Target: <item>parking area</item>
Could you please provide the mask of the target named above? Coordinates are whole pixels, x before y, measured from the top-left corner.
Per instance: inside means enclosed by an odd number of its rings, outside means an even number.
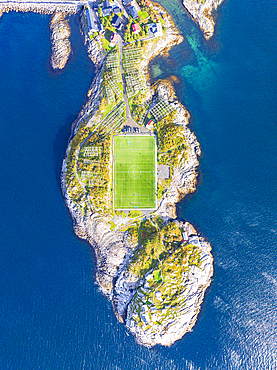
[[[136,127],[133,127],[126,125],[122,128],[122,132],[127,133],[132,133],[136,134],[137,133],[141,133],[141,132],[140,128]]]

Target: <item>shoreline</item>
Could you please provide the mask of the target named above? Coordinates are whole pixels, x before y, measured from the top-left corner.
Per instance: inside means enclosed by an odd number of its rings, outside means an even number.
[[[214,34],[214,29],[215,23],[214,19],[213,14],[216,10],[218,6],[222,4],[224,0],[206,0],[203,2],[198,0],[194,1],[186,0],[182,0],[182,4],[187,11],[190,16],[200,28],[202,31],[206,40],[209,40]]]
[[[133,291],[139,282],[135,281],[129,283],[125,278],[126,270],[135,249],[125,232],[120,231],[112,231],[108,225],[109,219],[95,211],[84,217],[71,200],[68,194],[66,184],[67,158],[69,154],[72,141],[85,119],[92,117],[98,108],[99,91],[102,81],[102,73],[105,57],[102,56],[102,61],[98,65],[98,72],[89,90],[88,99],[82,108],[73,126],[71,138],[63,164],[61,178],[64,199],[72,216],[74,230],[79,238],[87,240],[94,249],[97,264],[96,271],[96,280],[102,293],[108,297],[112,302],[115,314],[119,321],[126,324],[129,329],[135,336],[139,343],[150,347],[159,343],[167,346],[182,338],[185,333],[191,330],[197,319],[197,315],[200,310],[203,301],[206,288],[210,285],[213,272],[213,259],[210,251],[211,245],[198,235],[190,224],[186,223],[186,227],[194,230],[189,239],[201,245],[206,252],[205,257],[209,262],[205,277],[205,283],[202,287],[195,286],[195,302],[186,319],[185,327],[177,320],[180,327],[175,335],[164,335],[162,340],[151,341],[138,326],[133,326],[128,310],[133,297]],[[200,147],[195,136],[187,126],[189,122],[189,114],[176,98],[173,86],[167,81],[161,81],[155,86],[161,96],[166,99],[170,99],[170,95],[174,95],[173,101],[178,107],[178,124],[184,127],[186,140],[189,144],[188,157],[184,165],[175,170],[172,179],[172,183],[166,194],[161,201],[159,206],[154,215],[161,217],[166,223],[176,218],[176,205],[184,196],[195,191],[197,182],[197,170],[199,163],[197,158],[201,153]],[[150,85],[149,74],[149,62],[161,52],[165,53],[183,39],[179,34],[170,17],[166,11],[168,27],[170,31],[165,37],[165,39],[153,48],[148,50],[140,64],[140,68],[146,79],[147,87],[153,93],[154,87]],[[153,5],[158,9],[164,10],[161,6]],[[120,284],[128,288],[120,290]]]
[[[64,68],[69,58],[71,51],[71,44],[69,38],[71,33],[69,25],[66,19],[67,13],[59,12],[55,11],[55,12],[51,18],[50,27],[50,31],[51,35],[50,37],[52,46],[52,50],[51,61],[50,60],[51,65],[54,70],[58,69],[60,70]]]
[[[140,344],[149,347],[159,344],[169,346],[177,340],[183,337],[194,326],[204,298],[205,291],[210,284],[213,273],[213,260],[210,244],[197,234],[193,226],[177,219],[176,210],[176,204],[188,194],[196,191],[197,179],[198,158],[201,154],[200,146],[194,133],[188,128],[190,115],[185,108],[176,97],[174,87],[169,80],[157,81],[154,85],[150,85],[149,70],[149,63],[156,56],[162,53],[166,53],[175,45],[182,42],[183,38],[179,33],[170,16],[161,5],[155,3],[151,7],[156,11],[164,14],[164,20],[167,31],[158,41],[154,40],[148,42],[142,49],[143,55],[137,65],[145,81],[151,109],[161,99],[166,102],[176,113],[172,122],[183,134],[183,144],[186,149],[186,157],[182,157],[172,168],[171,180],[162,197],[156,210],[149,215],[139,216],[134,220],[139,223],[157,220],[162,223],[157,230],[161,235],[168,226],[175,228],[187,235],[186,243],[175,252],[179,253],[184,248],[194,248],[187,251],[197,255],[198,262],[193,265],[188,264],[184,273],[180,275],[180,285],[183,289],[179,296],[183,303],[169,309],[176,319],[172,322],[164,314],[164,308],[157,312],[157,307],[153,304],[149,314],[149,318],[140,312],[141,299],[146,297],[146,303],[151,292],[146,275],[154,277],[150,269],[147,274],[136,276],[129,270],[139,245],[130,232],[117,223],[115,230],[110,228],[115,216],[94,209],[89,200],[89,196],[78,181],[80,199],[77,203],[70,195],[66,176],[69,170],[71,152],[75,137],[86,127],[87,123],[99,120],[99,107],[101,103],[103,78],[106,56],[100,49],[96,58],[90,57],[97,64],[97,72],[88,92],[88,97],[73,125],[61,171],[61,186],[64,199],[72,218],[74,232],[81,239],[87,240],[94,250],[96,259],[96,281],[102,293],[112,301],[114,312],[118,320],[126,325]],[[25,12],[30,11],[45,14],[56,13],[57,18],[62,14],[75,14],[79,12],[83,4],[77,3],[33,3],[18,3],[0,3],[0,12],[19,11]],[[77,158],[73,170],[76,174],[76,168],[80,148],[76,148],[73,154]],[[162,317],[163,325],[159,324],[151,319],[151,315],[157,317]],[[110,146],[109,163],[109,173],[111,176],[112,160],[112,150]],[[63,69],[70,52],[65,55],[60,65]],[[135,221],[127,217],[127,224],[131,225]],[[97,52],[97,42],[92,50]],[[144,305],[144,310],[149,310],[148,304]],[[170,255],[165,256],[164,265]],[[90,55],[89,45],[86,45]],[[143,291],[142,295],[138,293]],[[184,303],[186,307],[184,312]]]
[[[42,2],[20,2],[0,2],[0,14],[7,13],[11,11],[20,12],[31,12],[43,14],[52,14],[56,11],[71,14],[75,14],[80,11],[81,7],[79,3],[69,2],[59,1],[61,2],[46,2],[48,1]]]

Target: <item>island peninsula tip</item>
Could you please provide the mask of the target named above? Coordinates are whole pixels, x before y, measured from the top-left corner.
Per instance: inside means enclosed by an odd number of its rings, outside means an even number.
[[[206,289],[210,284],[213,268],[213,262],[210,244],[203,239],[189,223],[178,220],[176,213],[176,205],[183,197],[196,190],[198,159],[201,151],[195,136],[188,128],[189,113],[177,99],[170,80],[161,80],[150,86],[148,73],[149,61],[157,55],[164,53],[183,40],[169,15],[162,7],[147,0],[132,1],[128,4],[103,2],[94,7],[85,6],[80,17],[82,30],[89,55],[98,70],[88,94],[88,100],[75,123],[63,165],[62,176],[62,186],[65,199],[73,219],[75,232],[81,238],[88,240],[94,249],[97,263],[96,279],[102,292],[111,299],[117,319],[126,325],[140,343],[147,346],[162,345],[171,345],[193,327]],[[154,137],[153,146],[149,142],[146,137]]]
[[[93,3],[69,2],[0,2],[0,13],[15,10],[54,14],[51,21],[52,56],[51,63],[54,69],[63,69],[71,51],[69,39],[70,31],[66,18],[68,14],[80,13],[80,24],[89,56],[96,66],[96,75],[88,93],[88,98],[72,128],[72,132],[62,167],[61,181],[64,198],[73,220],[75,234],[92,244],[96,257],[96,279],[101,291],[111,300],[117,319],[128,327],[139,343],[149,347],[159,344],[169,346],[194,327],[206,289],[210,284],[213,273],[213,261],[210,244],[198,234],[191,224],[179,220],[176,214],[176,204],[188,194],[196,191],[198,159],[201,151],[196,138],[188,127],[190,115],[177,98],[170,79],[157,81],[153,86],[149,81],[148,70],[150,60],[161,53],[167,53],[169,49],[183,40],[168,13],[159,5],[148,0],[117,1],[111,2],[107,0]],[[213,23],[210,10],[215,8],[221,1],[204,0],[191,1],[183,0],[184,5],[203,30],[206,38],[212,37]]]

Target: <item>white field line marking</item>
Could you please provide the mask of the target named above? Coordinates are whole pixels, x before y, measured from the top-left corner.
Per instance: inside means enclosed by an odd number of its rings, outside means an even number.
[[[141,198],[146,197],[147,197],[147,204],[148,202],[147,206],[149,207],[149,195],[144,194],[136,193],[137,195],[135,196],[140,196]],[[125,198],[131,198],[132,196],[132,194],[128,195],[121,195],[121,206],[123,206],[124,197]],[[138,204],[142,205],[142,202],[137,201],[133,201],[136,203],[136,207],[135,205],[136,208]],[[133,203],[131,202],[127,200],[127,202],[125,199],[125,202],[130,203],[128,204]]]
[[[127,174],[129,172],[127,171],[116,171],[116,173],[118,173],[125,174],[123,173]],[[143,173],[155,173],[152,171],[140,171]]]

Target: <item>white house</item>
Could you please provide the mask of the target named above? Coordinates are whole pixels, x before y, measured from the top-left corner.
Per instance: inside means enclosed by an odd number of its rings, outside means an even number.
[[[95,14],[94,12],[88,4],[86,6],[86,15],[88,26],[88,33],[91,34],[98,31],[99,29]]]

